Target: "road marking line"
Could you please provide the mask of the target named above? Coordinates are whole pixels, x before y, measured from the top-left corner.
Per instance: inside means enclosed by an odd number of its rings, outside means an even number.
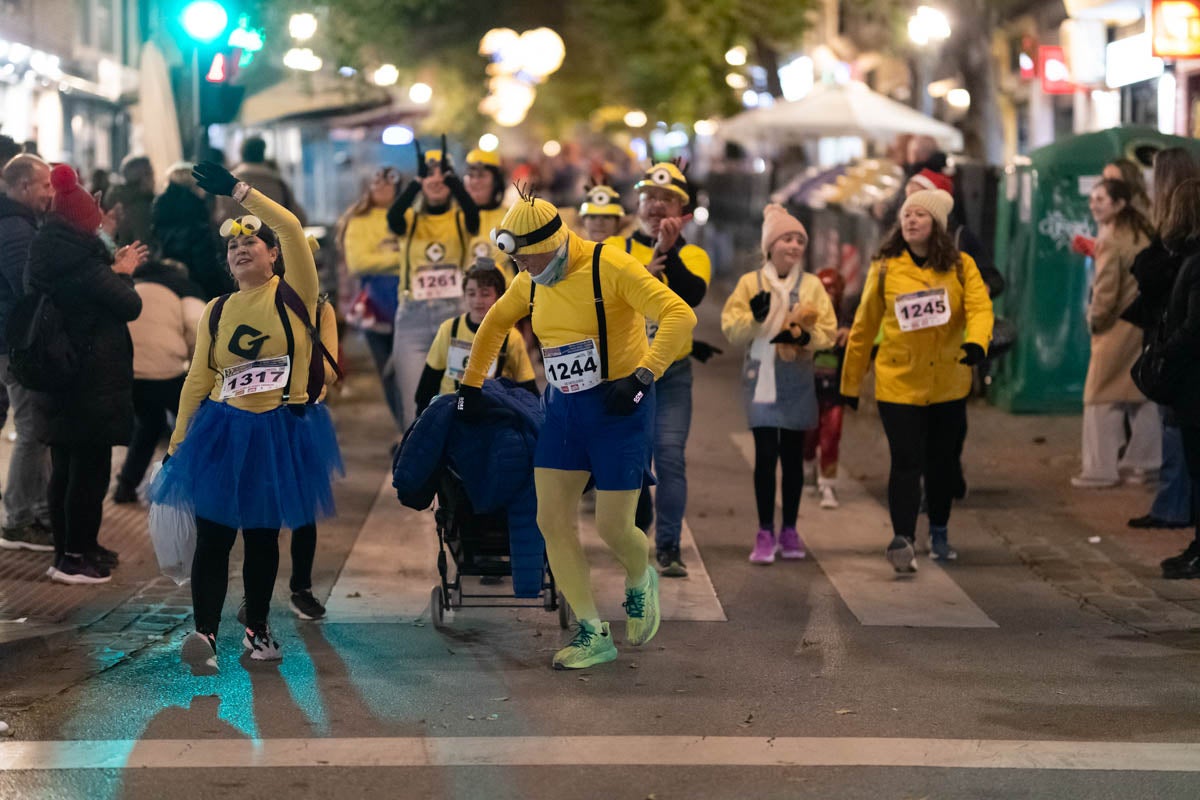
[[[898,578],[883,557],[883,551],[892,533],[887,510],[874,501],[859,482],[847,476],[839,478],[838,491],[841,507],[835,511],[820,510],[811,499],[801,505],[800,530],[807,547],[845,603],[864,626],[884,626],[976,628],[997,628],[997,624],[985,614],[939,565],[927,558],[921,557],[917,576]],[[752,433],[730,434],[749,465],[754,463]]]
[[[590,766],[615,765],[667,766],[892,767],[1170,772],[1200,772],[1200,744],[1066,741],[872,738],[644,736],[535,736],[515,737],[235,739],[77,741],[0,741],[0,771],[171,768],[243,768],[528,766]]]
[[[430,592],[438,581],[436,524],[433,511],[417,512],[398,503],[388,475],[330,594],[327,604],[327,623],[394,623],[429,617]],[[660,600],[664,620],[727,621],[689,527],[684,523],[680,549],[691,574],[685,579],[663,579],[660,583]],[[592,567],[593,586],[602,612],[612,619],[623,619],[624,573],[596,532],[593,514],[580,514],[580,533]],[[536,601],[516,601],[510,597],[503,602],[529,602],[536,605]],[[473,609],[463,609],[463,614],[478,613]],[[499,593],[507,583],[494,589]]]

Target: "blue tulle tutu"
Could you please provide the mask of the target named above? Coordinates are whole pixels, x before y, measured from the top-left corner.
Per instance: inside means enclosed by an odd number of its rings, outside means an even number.
[[[261,528],[297,528],[334,514],[332,476],[345,473],[332,421],[327,408],[319,404],[307,406],[303,417],[282,406],[266,413],[254,413],[206,399],[191,419],[186,438],[153,481],[149,494],[150,502],[192,511],[195,515],[236,529]]]

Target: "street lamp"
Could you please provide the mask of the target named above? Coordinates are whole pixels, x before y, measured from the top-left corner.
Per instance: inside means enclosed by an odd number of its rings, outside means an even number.
[[[910,40],[919,48],[916,57],[917,74],[916,79],[917,93],[920,98],[920,110],[927,115],[932,115],[933,107],[932,98],[927,89],[932,68],[932,54],[927,46],[934,43],[941,43],[950,37],[951,31],[948,19],[943,12],[928,6],[920,6],[908,21],[908,32]]]
[[[195,0],[184,8],[181,18],[183,28],[192,39],[201,43],[210,43],[219,37],[225,30],[228,24],[228,13],[222,5],[214,0]]]
[[[315,16],[310,13],[298,13],[291,16],[289,22],[289,33],[292,38],[302,42],[312,38],[315,34],[318,26],[318,22]]]
[[[631,128],[641,128],[647,125],[648,119],[647,115],[643,111],[635,109],[630,111],[625,114],[624,119],[625,124]]]
[[[414,103],[421,105],[429,103],[433,95],[433,89],[427,84],[418,82],[412,85],[409,91],[409,99]]]
[[[745,47],[738,45],[728,50],[725,54],[725,62],[731,66],[744,66],[747,61],[748,53]]]
[[[398,81],[399,75],[399,70],[395,65],[389,64],[384,64],[375,70],[372,77],[375,84],[384,87],[393,85]]]

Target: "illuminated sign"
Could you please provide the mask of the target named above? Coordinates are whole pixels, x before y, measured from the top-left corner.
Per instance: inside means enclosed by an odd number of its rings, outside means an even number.
[[[1115,88],[1160,77],[1164,71],[1163,59],[1152,56],[1151,36],[1148,32],[1108,43],[1106,50],[1106,83],[1109,88]]]
[[[1153,56],[1171,58],[1191,58],[1200,56],[1200,0],[1152,0],[1151,28],[1153,32]]]
[[[1073,94],[1076,88],[1069,70],[1062,46],[1039,46],[1038,51],[1039,72],[1041,76],[1042,91],[1047,94]]]

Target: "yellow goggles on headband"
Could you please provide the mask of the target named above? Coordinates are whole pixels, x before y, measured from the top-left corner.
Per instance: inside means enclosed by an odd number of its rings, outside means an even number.
[[[228,219],[223,222],[219,230],[221,237],[232,237],[244,235],[251,236],[256,235],[263,226],[261,219],[253,215],[246,215],[236,219]]]

